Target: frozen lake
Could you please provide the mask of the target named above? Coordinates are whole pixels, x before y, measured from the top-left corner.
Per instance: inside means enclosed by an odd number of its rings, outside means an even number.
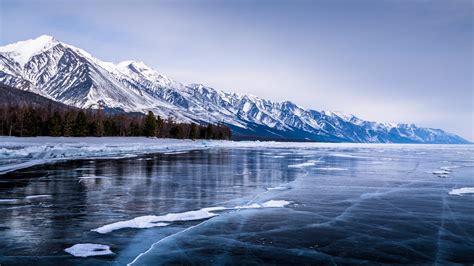
[[[49,138],[46,145],[34,138],[25,140],[0,137],[0,234],[0,264],[56,264],[102,265],[210,264],[291,264],[400,263],[425,264],[474,263],[474,146],[389,145],[191,142],[132,139],[95,139],[85,146]]]

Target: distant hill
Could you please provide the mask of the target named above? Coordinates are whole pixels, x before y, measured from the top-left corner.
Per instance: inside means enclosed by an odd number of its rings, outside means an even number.
[[[48,106],[55,110],[79,110],[80,108],[68,105],[62,103],[48,98],[32,92],[19,89],[13,87],[0,82],[0,105],[19,106],[44,107]],[[112,108],[104,107],[104,113],[124,113],[133,116],[144,116],[144,114],[139,112],[125,112],[124,110],[117,108]]]
[[[2,83],[0,83],[0,105],[21,106],[44,107],[50,105],[54,109],[79,109],[74,107],[64,104],[34,93],[27,91],[20,90]]]

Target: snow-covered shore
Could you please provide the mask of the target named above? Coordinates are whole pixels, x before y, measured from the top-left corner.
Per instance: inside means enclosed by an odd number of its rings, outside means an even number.
[[[110,158],[110,159],[131,157],[154,153],[169,153],[216,148],[292,148],[297,149],[320,148],[336,149],[341,148],[358,147],[382,149],[397,148],[415,149],[428,148],[445,149],[453,146],[452,145],[378,144],[333,143],[271,142],[245,141],[197,140],[162,139],[139,137],[104,137],[100,138],[92,137],[81,138],[69,137],[33,137],[29,138],[7,137],[0,137],[0,175],[14,170],[51,162],[76,159]],[[458,148],[474,149],[473,145],[454,145]]]

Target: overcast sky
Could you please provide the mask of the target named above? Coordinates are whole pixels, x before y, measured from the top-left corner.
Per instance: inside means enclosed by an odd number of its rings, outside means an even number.
[[[33,38],[43,34],[51,35],[62,41],[84,49],[100,59],[115,62],[132,59],[143,62],[173,79],[186,83],[200,83],[226,91],[246,93],[277,101],[290,100],[304,107],[320,110],[332,110],[355,114],[364,119],[388,122],[403,122],[444,129],[474,141],[473,48],[473,8],[471,0],[427,1],[376,0],[370,1],[232,0],[176,1],[83,1],[47,0],[40,1],[0,0],[0,45]]]

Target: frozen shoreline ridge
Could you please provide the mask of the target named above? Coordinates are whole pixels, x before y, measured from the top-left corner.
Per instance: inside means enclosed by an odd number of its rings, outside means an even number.
[[[322,148],[333,148],[361,147],[379,149],[402,148],[411,149],[430,149],[434,147],[440,149],[453,147],[449,145],[409,144],[368,144],[346,143],[310,143],[242,141],[243,142],[214,140],[197,140],[165,139],[138,137],[104,137],[100,138],[90,137],[85,138],[63,137],[34,137],[30,138],[0,137],[0,174],[27,167],[58,161],[81,159],[93,159],[97,158],[106,159],[126,158],[155,153],[170,153],[217,148],[288,148],[303,149]],[[455,147],[465,147],[470,150],[473,145],[460,146]]]

